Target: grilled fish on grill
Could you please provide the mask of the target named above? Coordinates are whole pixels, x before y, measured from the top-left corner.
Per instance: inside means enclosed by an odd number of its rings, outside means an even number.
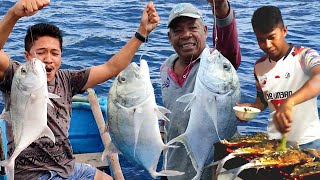
[[[265,140],[268,140],[268,135],[265,133],[261,132],[257,132],[252,135],[247,135],[234,137],[227,140],[228,139],[221,140],[220,142],[225,145],[230,146],[240,146],[244,145],[253,144],[259,143]]]
[[[320,174],[320,161],[317,161],[313,162],[308,162],[308,163],[296,166],[293,171],[290,175],[291,177],[295,178],[299,178],[316,174]]]
[[[319,174],[320,176],[320,151],[315,149],[313,149],[307,148],[309,149],[304,149],[302,150],[310,156],[314,158],[314,160],[313,162],[309,162],[305,164],[297,165],[293,171],[290,175],[295,178],[299,178],[307,176],[316,175],[314,174]]]
[[[243,170],[251,168],[255,168],[276,167],[281,167],[293,165],[313,161],[314,158],[310,157],[309,155],[302,151],[300,150],[288,149],[284,151],[277,151],[252,160],[248,163],[240,167],[231,179],[235,179]]]
[[[216,173],[218,175],[219,175],[222,169],[222,168],[227,161],[238,156],[252,154],[259,155],[263,155],[275,152],[280,143],[280,141],[278,140],[266,140],[262,142],[261,143],[246,147],[236,149],[235,151],[231,153],[220,161],[217,168]]]

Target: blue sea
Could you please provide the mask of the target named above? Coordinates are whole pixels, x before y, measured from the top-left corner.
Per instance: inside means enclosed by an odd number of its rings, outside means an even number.
[[[85,68],[103,63],[115,54],[134,34],[139,24],[142,11],[148,1],[137,0],[52,0],[50,5],[31,17],[25,17],[19,20],[14,29],[4,49],[9,55],[13,59],[24,62],[23,54],[24,50],[23,40],[27,28],[35,23],[46,22],[55,24],[62,29],[64,36],[63,55],[62,68],[78,69]],[[288,27],[287,42],[312,48],[320,52],[320,12],[320,4],[318,0],[310,0],[306,1],[294,0],[271,0],[267,1],[261,0],[229,0],[236,13],[236,17],[242,56],[242,62],[238,72],[241,84],[241,102],[253,102],[256,94],[255,87],[255,81],[253,75],[253,66],[256,60],[263,55],[257,44],[250,22],[254,10],[263,5],[275,5],[281,8],[285,23]],[[160,16],[161,21],[157,28],[153,31],[149,38],[149,42],[141,46],[133,60],[138,63],[140,58],[147,60],[149,64],[152,82],[155,89],[156,101],[161,106],[161,88],[159,70],[160,66],[165,59],[174,52],[168,40],[166,24],[169,12],[173,5],[179,2],[189,2],[194,4],[201,10],[205,17],[206,22],[209,27],[209,34],[208,43],[212,48],[212,27],[214,22],[211,9],[206,0],[155,0],[154,2]],[[268,114],[268,110],[260,113],[257,118],[248,123],[242,124],[238,128],[241,133],[249,133],[257,131],[265,131]],[[151,179],[147,173],[138,166],[133,163],[128,162],[122,158],[121,162],[126,179]],[[107,96],[109,88],[113,79],[99,85],[94,88],[98,96]],[[0,0],[0,18],[2,18],[6,12],[17,0]],[[4,106],[1,98],[0,110]]]

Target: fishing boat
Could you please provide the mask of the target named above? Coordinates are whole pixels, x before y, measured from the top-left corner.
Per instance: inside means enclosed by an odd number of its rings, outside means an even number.
[[[76,160],[78,162],[89,164],[99,169],[109,173],[109,166],[107,160],[101,161],[102,152],[104,151],[104,145],[101,139],[100,133],[90,104],[87,95],[77,95],[72,100],[72,111],[71,122],[69,132],[69,136]],[[6,135],[5,120],[1,119],[0,121],[1,135],[1,142],[0,158],[7,158],[7,142]],[[107,119],[107,97],[101,96],[103,97],[97,97],[104,121]],[[4,167],[1,167],[0,176],[0,180],[6,180],[7,178]]]

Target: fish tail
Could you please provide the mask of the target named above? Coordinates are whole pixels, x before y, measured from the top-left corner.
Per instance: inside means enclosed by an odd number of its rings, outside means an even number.
[[[105,148],[105,149],[102,154],[101,159],[101,161],[104,161],[106,157],[111,153]]]
[[[163,149],[172,148],[179,148],[181,146],[171,145],[165,145],[165,148]]]
[[[186,144],[186,139],[185,134],[183,134],[179,136],[169,141],[169,142],[165,145],[169,147],[170,145],[176,142],[179,142],[183,144]]]
[[[105,149],[102,154],[101,159],[101,161],[104,161],[105,158],[111,154],[114,153],[120,154],[121,153],[115,145],[111,142],[109,142],[109,143],[105,145]]]
[[[208,167],[217,165],[221,162],[219,161],[212,161],[210,164],[205,166],[205,168],[209,168]]]
[[[155,172],[155,171],[150,175],[154,178],[155,178],[159,176],[177,176],[182,175],[185,173],[183,172],[171,170],[163,170],[159,172]]]
[[[45,127],[47,128],[45,128],[40,136],[43,137],[44,136],[50,138],[55,144],[55,136],[51,129],[47,126]]]
[[[227,161],[235,157],[233,154],[230,154],[224,158],[220,161],[219,162],[219,163],[216,170],[216,176],[218,176],[221,172],[223,167],[226,162]]]
[[[7,165],[8,167],[8,161],[6,160],[2,161],[0,161],[0,166],[6,167]]]
[[[5,161],[0,161],[0,166],[2,166],[6,167],[6,173],[7,173],[9,178],[7,179],[12,180],[14,180],[14,161],[10,160],[3,160]]]
[[[176,142],[179,142],[183,144],[191,161],[194,168],[195,169],[202,169],[200,168],[199,168],[195,159],[193,155],[193,154],[188,146],[187,138],[185,133],[184,133],[168,142],[166,145],[168,145],[172,144]],[[201,173],[200,176],[198,177],[201,177]]]
[[[203,172],[197,172],[196,176],[191,179],[193,180],[200,180],[202,173]]]
[[[164,145],[163,149],[165,152],[165,156],[164,167],[166,167],[167,155],[167,149],[170,148],[178,148],[181,146],[173,145],[171,144],[178,142],[182,143],[186,148],[186,138],[184,134],[181,135],[171,140],[166,144]]]

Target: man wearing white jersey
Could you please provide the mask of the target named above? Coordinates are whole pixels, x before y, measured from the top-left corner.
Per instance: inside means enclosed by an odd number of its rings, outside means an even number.
[[[320,56],[315,50],[287,43],[285,39],[288,30],[284,24],[280,10],[274,6],[264,6],[255,11],[252,18],[252,24],[259,46],[266,54],[255,63],[254,70],[254,74],[256,79],[257,95],[255,102],[252,104],[245,103],[240,105],[252,106],[263,110],[268,106],[270,110],[270,116],[267,129],[270,139],[281,139],[285,134],[288,140],[298,142],[301,148],[311,148],[320,149],[320,124],[317,106],[317,97],[320,93]]]

